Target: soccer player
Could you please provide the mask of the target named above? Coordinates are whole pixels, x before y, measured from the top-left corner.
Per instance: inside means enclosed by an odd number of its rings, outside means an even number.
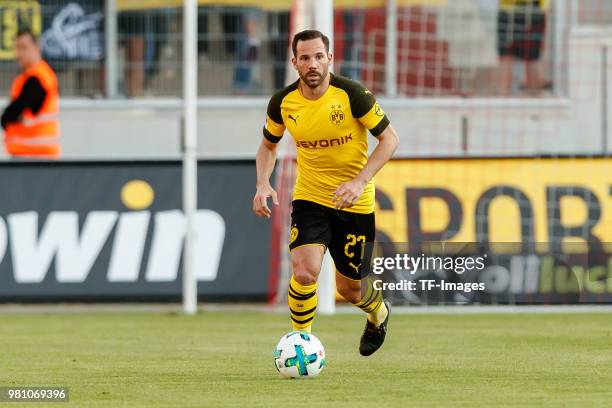
[[[257,189],[253,202],[253,210],[258,216],[270,218],[269,197],[278,206],[277,194],[269,182],[276,158],[276,147],[286,128],[292,134],[297,150],[297,165],[298,173],[293,195],[290,242],[292,274],[288,292],[288,299],[293,329],[310,331],[317,304],[316,285],[325,252],[328,248],[335,264],[337,290],[346,300],[367,313],[365,330],[361,338],[359,351],[363,356],[370,356],[384,343],[390,311],[389,305],[364,277],[367,267],[361,263],[367,256],[365,252],[375,238],[374,189],[373,177],[391,157],[399,142],[398,137],[372,93],[357,82],[329,73],[329,66],[332,61],[328,38],[319,31],[305,30],[295,35],[292,42],[292,63],[299,75],[298,80],[272,96],[269,103],[262,141],[257,153]],[[376,147],[368,159],[368,131],[379,140]]]

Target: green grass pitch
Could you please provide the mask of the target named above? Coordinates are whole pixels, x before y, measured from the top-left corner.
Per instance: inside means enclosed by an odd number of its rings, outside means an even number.
[[[360,315],[317,316],[313,332],[321,339],[326,349],[329,364],[319,377],[311,380],[286,380],[279,378],[273,365],[272,352],[279,337],[290,330],[287,315],[254,312],[204,312],[194,317],[165,313],[6,314],[0,314],[0,386],[66,386],[70,388],[70,403],[56,406],[103,407],[340,407],[479,406],[612,406],[612,314],[472,314],[460,315],[396,314],[391,317],[386,345],[371,357],[361,357],[356,350],[365,319]],[[42,407],[50,404],[30,404],[21,406]]]

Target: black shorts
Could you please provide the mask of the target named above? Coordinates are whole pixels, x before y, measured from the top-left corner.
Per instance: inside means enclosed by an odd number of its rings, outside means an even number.
[[[333,259],[338,272],[349,279],[360,280],[367,274],[368,268],[364,263],[371,258],[372,245],[364,245],[368,243],[373,243],[375,238],[375,213],[362,214],[333,209],[310,201],[302,200],[294,200],[291,218],[291,232],[289,248],[292,250],[303,245],[314,244],[321,244],[328,248]]]
[[[527,61],[537,61],[540,57],[546,29],[546,13],[539,9],[535,8],[520,8],[515,11],[500,11],[498,15],[498,26],[497,30],[498,38],[498,51],[500,56],[509,55]]]

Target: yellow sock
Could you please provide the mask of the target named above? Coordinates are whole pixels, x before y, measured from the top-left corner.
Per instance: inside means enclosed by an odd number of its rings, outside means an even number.
[[[383,302],[379,302],[379,306],[376,310],[371,313],[370,312],[367,316],[368,320],[378,327],[379,326],[383,323],[386,318],[388,314],[388,311],[386,306]]]
[[[362,281],[362,285],[365,285],[365,289],[361,289],[364,294],[360,302],[354,304],[367,314],[367,319],[378,327],[382,324],[388,315],[388,311],[383,302],[382,291],[373,289],[372,282],[368,279]]]
[[[295,280],[292,275],[290,282],[288,293],[288,302],[293,330],[310,332],[317,305],[317,295],[316,290],[317,284],[307,285],[302,285]]]

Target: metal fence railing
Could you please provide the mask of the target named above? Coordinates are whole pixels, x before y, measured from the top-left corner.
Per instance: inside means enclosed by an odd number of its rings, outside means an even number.
[[[362,81],[372,89],[390,96],[449,96],[562,95],[567,91],[564,81],[567,64],[566,48],[567,34],[572,24],[612,25],[612,3],[602,0],[535,0],[518,7],[509,0],[430,0],[412,1],[357,0],[335,2],[334,19],[335,71]],[[19,69],[14,62],[14,36],[19,28],[30,27],[39,35],[45,57],[57,71],[62,95],[72,97],[117,97],[121,98],[179,96],[181,92],[182,52],[182,10],[180,1],[123,0],[2,0],[0,6],[0,42],[0,87],[6,91]],[[254,2],[245,0],[240,7],[227,0],[202,1],[198,13],[198,64],[200,96],[267,95],[285,84],[289,43],[291,1]],[[396,46],[390,46],[390,34]]]

